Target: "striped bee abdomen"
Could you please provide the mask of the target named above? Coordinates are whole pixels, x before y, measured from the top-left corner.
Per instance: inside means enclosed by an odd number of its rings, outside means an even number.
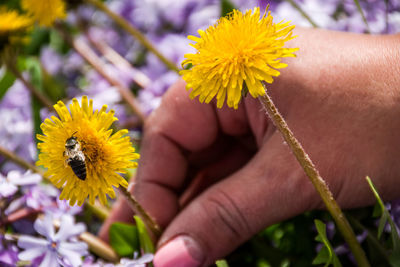
[[[75,174],[79,179],[84,180],[86,179],[86,166],[85,161],[82,160],[78,158],[80,157],[75,157],[73,158],[68,160],[68,163],[69,165],[72,169]]]

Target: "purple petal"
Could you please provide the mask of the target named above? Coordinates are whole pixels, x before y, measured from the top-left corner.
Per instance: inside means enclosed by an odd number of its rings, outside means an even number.
[[[61,56],[55,50],[48,46],[41,49],[40,58],[41,63],[42,61],[43,66],[47,71],[48,73],[53,75],[60,71],[61,68],[63,64]]]
[[[25,249],[36,248],[34,247],[42,248],[46,248],[49,243],[47,240],[30,236],[26,236],[22,235],[24,236],[20,236],[18,240],[18,246]]]
[[[80,255],[87,255],[87,253],[88,245],[84,242],[76,242],[72,243],[68,242],[61,242],[59,246],[59,249],[62,250],[67,250],[75,252],[80,252]]]
[[[17,171],[13,170],[8,173],[7,178],[10,182],[16,185],[21,185],[19,186],[35,184],[39,183],[42,179],[42,177],[38,174],[27,171],[25,174],[21,175],[19,171]]]
[[[145,264],[151,262],[153,259],[153,254],[148,253],[143,255],[140,258],[136,259],[127,259],[125,258],[121,259],[120,263],[125,267],[138,267],[145,266]],[[134,257],[136,257],[135,255],[134,253]]]
[[[16,266],[18,261],[18,249],[14,246],[12,246],[7,249],[1,248],[0,251],[0,263],[2,263],[6,265],[7,266]]]
[[[41,263],[39,267],[56,267],[60,266],[57,259],[57,255],[56,252],[51,251],[47,251],[45,257]]]
[[[82,265],[82,254],[78,252],[63,248],[60,246],[58,250],[59,254],[66,258],[70,264],[74,267],[78,267],[78,266]],[[72,245],[74,245],[73,243]]]
[[[86,227],[83,223],[74,224],[74,217],[70,215],[64,215],[61,219],[61,223],[60,228],[55,237],[55,240],[61,241],[66,240],[79,234],[85,231]]]
[[[22,207],[25,202],[25,196],[18,198],[12,201],[9,205],[5,211],[5,214],[8,215],[14,212],[21,207]]]
[[[38,247],[36,248],[28,249],[18,254],[18,258],[21,260],[27,261],[31,261],[36,258],[42,255],[46,252],[46,248],[42,247]]]
[[[140,258],[135,261],[138,263],[148,263],[152,261],[154,257],[154,255],[150,253],[145,253],[147,254],[143,254]]]
[[[54,240],[54,228],[52,220],[52,217],[48,215],[46,215],[43,219],[37,218],[34,224],[34,226],[35,230],[40,234],[46,237],[51,240]]]
[[[19,189],[16,186],[6,181],[0,181],[0,196],[3,197],[8,197],[14,194]]]

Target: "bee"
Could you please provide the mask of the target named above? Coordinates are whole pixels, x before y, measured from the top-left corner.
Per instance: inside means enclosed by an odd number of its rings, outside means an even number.
[[[85,180],[87,175],[86,168],[85,156],[82,150],[81,151],[81,146],[79,142],[75,136],[74,137],[75,132],[73,135],[66,140],[65,146],[65,150],[63,153],[64,157],[67,157],[66,161],[65,161],[72,169],[76,176],[80,179],[84,181]]]

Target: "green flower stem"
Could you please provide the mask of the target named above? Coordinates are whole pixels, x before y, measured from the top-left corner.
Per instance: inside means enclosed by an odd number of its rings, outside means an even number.
[[[52,102],[47,96],[43,94],[35,88],[35,86],[25,79],[21,73],[15,65],[12,59],[7,59],[6,58],[5,63],[8,69],[14,74],[17,79],[21,81],[24,85],[36,99],[40,101],[44,107],[45,107],[50,111],[55,111]]]
[[[17,164],[26,169],[30,170],[43,176],[43,172],[36,166],[26,161],[22,158],[17,155],[11,151],[1,146],[0,147],[0,154]]]
[[[85,206],[88,210],[92,212],[96,217],[102,221],[104,221],[109,217],[109,213],[110,213],[109,209],[105,207],[95,203],[94,205],[93,205],[86,201]]]
[[[358,12],[359,12],[366,27],[366,32],[369,33],[370,33],[370,30],[369,25],[364,13],[358,0],[354,0],[355,5],[357,6]],[[387,15],[387,12],[386,13]]]
[[[327,185],[318,172],[308,155],[295,137],[282,116],[277,109],[272,100],[268,95],[267,90],[264,85],[265,91],[265,95],[258,97],[260,101],[270,118],[281,134],[312,183],[335,221],[339,230],[348,244],[358,264],[358,266],[369,267],[370,265],[362,248],[357,240],[353,230],[334,198]]]
[[[69,34],[61,24],[56,24],[55,27],[60,33],[66,42],[71,45],[79,55],[83,58],[101,75],[112,85],[115,86],[124,100],[132,110],[138,117],[142,123],[145,121],[145,117],[144,113],[140,110],[138,102],[132,92],[117,79],[108,73],[107,73],[105,65],[101,58],[83,41],[78,39],[72,39]]]
[[[88,3],[92,5],[101,10],[109,16],[113,21],[130,34],[136,39],[145,47],[150,51],[156,55],[168,68],[178,73],[179,71],[175,64],[170,61],[159,52],[141,32],[135,28],[127,21],[123,18],[109,9],[105,4],[98,0],[84,0]]]
[[[355,228],[367,233],[366,239],[371,243],[370,247],[381,256],[379,257],[383,259],[387,262],[387,266],[390,266],[389,253],[377,238],[372,234],[371,235],[371,230],[362,225],[359,221],[350,214],[346,214],[349,221]]]
[[[138,214],[146,225],[154,235],[154,236],[157,240],[161,235],[162,233],[161,229],[151,216],[147,213],[137,200],[134,197],[126,188],[121,186],[119,189],[120,191],[124,196],[135,213]]]
[[[319,27],[311,18],[295,1],[291,0],[285,0],[288,2],[297,10],[298,10],[305,19],[315,28],[319,28]]]

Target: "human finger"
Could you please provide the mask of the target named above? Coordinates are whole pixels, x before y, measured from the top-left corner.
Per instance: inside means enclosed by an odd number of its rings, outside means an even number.
[[[266,226],[296,215],[320,205],[320,201],[311,184],[304,175],[299,165],[287,147],[283,144],[280,135],[275,133],[253,158],[240,170],[209,188],[180,212],[167,228],[160,240],[160,248],[155,256],[154,263],[156,267],[185,266],[207,266],[230,252],[243,242]]]

